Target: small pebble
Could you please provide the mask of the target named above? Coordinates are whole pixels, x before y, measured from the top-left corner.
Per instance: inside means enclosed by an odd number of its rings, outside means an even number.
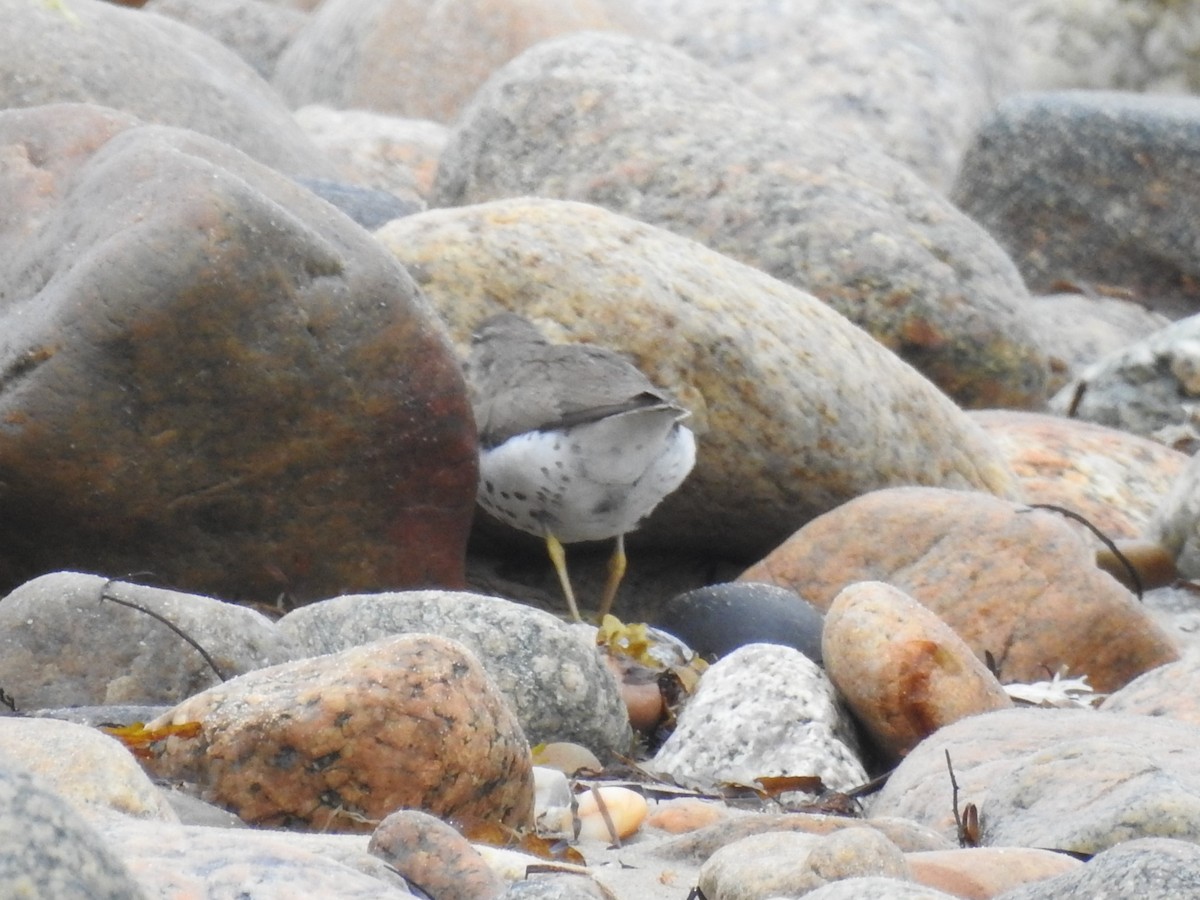
[[[580,840],[596,840],[614,844],[614,837],[600,809],[598,794],[616,832],[615,839],[624,839],[637,832],[647,817],[649,805],[641,794],[628,788],[610,786],[593,788],[580,796],[577,811],[580,827],[578,836]]]

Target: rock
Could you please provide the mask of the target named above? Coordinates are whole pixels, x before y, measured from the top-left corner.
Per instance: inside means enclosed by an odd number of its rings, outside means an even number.
[[[719,822],[727,816],[728,812],[721,801],[708,801],[686,798],[658,803],[646,822],[648,827],[661,830],[671,834],[683,834],[696,831]]]
[[[1177,568],[1188,578],[1200,577],[1200,463],[1194,455],[1167,492],[1146,529],[1146,537],[1162,545],[1174,556]]]
[[[1098,708],[1102,711],[1127,714],[1170,718],[1200,726],[1200,656],[1193,653],[1178,661],[1161,666],[1145,673],[1105,699]]]
[[[952,195],[959,206],[991,232],[1017,263],[1031,291],[1046,291],[1059,281],[1117,285],[1132,292],[1148,306],[1179,315],[1200,309],[1199,266],[1191,249],[1198,239],[1196,224],[1200,209],[1191,187],[1200,156],[1200,99],[1185,97],[1146,97],[1128,93],[1075,92],[1021,94],[1004,100],[981,126],[965,156]]]
[[[427,120],[399,118],[363,110],[337,110],[317,105],[307,105],[295,111],[295,118],[311,139],[337,167],[342,177],[352,183],[387,191],[404,201],[425,205],[430,195],[439,157],[448,139],[447,126]]]
[[[0,591],[62,567],[109,573],[152,571],[159,583],[234,600],[305,602],[343,591],[462,583],[464,551],[476,484],[476,438],[462,375],[436,319],[405,272],[364,231],[290,180],[209,138],[179,129],[139,125],[126,115],[93,107],[56,106],[0,112],[0,194],[10,198],[0,233],[0,313],[8,339],[0,354],[0,395],[5,425],[0,445],[0,479],[9,485],[0,503]]]
[[[806,900],[860,900],[868,897],[874,900],[957,900],[954,895],[920,885],[881,876],[873,876],[832,882],[804,895]]]
[[[641,792],[619,786],[592,786],[589,790],[579,795],[576,813],[579,821],[578,839],[582,841],[600,841],[607,844],[615,844],[634,835],[640,830],[648,815],[648,803]]]
[[[912,821],[886,817],[861,819],[843,816],[805,813],[763,814],[730,818],[694,833],[670,841],[656,848],[656,856],[670,860],[703,862],[722,848],[751,835],[780,831],[795,831],[818,836],[831,834],[843,829],[866,827],[873,828],[905,852],[949,849],[951,844],[939,834]]]
[[[974,847],[951,850],[927,851],[906,854],[906,861],[913,880],[930,887],[940,889],[954,896],[971,900],[988,900],[1014,888],[1045,880],[1077,868],[1083,864],[1069,855],[1031,848],[1001,847]]]
[[[14,717],[5,721],[0,731],[0,753],[6,762],[13,762],[36,777],[40,783],[83,812],[110,810],[134,817],[168,822],[177,820],[164,795],[154,786],[130,753],[118,740],[93,728],[57,720]]]
[[[894,587],[877,582],[862,582],[844,587],[828,609],[822,641],[828,676],[886,758],[900,758],[936,729],[968,716],[1013,705],[1002,687],[961,638],[929,610]]]
[[[1005,893],[1002,900],[1093,900],[1110,895],[1113,890],[1119,890],[1122,897],[1135,897],[1141,900],[1166,900],[1193,895],[1200,890],[1200,849],[1193,842],[1154,837],[1126,841],[1098,855],[1085,865],[1048,880]]]
[[[256,0],[150,0],[142,9],[185,23],[219,41],[248,63],[263,79],[270,80],[279,57],[305,24],[307,17],[297,10],[288,9],[280,5]]]
[[[1025,501],[1060,506],[1082,515],[1111,539],[1134,539],[1143,534],[1160,502],[1188,462],[1188,456],[1148,439],[1086,421],[1019,411],[992,410],[971,412],[971,417],[987,432],[1020,481]]]
[[[684,641],[693,651],[706,658],[723,657],[748,643],[773,643],[797,649],[819,666],[822,665],[821,640],[823,617],[820,611],[792,591],[774,585],[743,582],[731,582],[703,587],[678,595],[667,602],[658,612],[654,624]]]
[[[1177,658],[1177,647],[1124,587],[1096,567],[1094,549],[1062,517],[980,494],[928,488],[897,488],[865,495],[809,523],[773,553],[746,571],[743,580],[772,582],[794,590],[824,609],[845,586],[863,580],[885,581],[914,598],[954,630],[981,659],[991,651],[1003,681],[1039,681],[1065,664],[1071,676],[1088,675],[1090,685],[1101,691],[1115,690],[1143,672]]]
[[[1188,3],[1159,2],[1131,5],[1121,0],[1093,0],[1080,4],[1065,4],[1049,0],[1018,0],[1007,5],[1015,24],[1010,38],[1017,55],[1012,65],[1021,81],[1030,88],[1112,88],[1133,91],[1188,93],[1200,88],[1200,71],[1196,68],[1200,52],[1200,10]]]
[[[279,629],[294,640],[302,652],[314,655],[340,651],[387,636],[412,632],[434,634],[462,643],[476,656],[509,703],[532,745],[564,740],[582,744],[598,754],[629,753],[632,739],[627,716],[618,687],[597,653],[593,630],[570,627],[547,613],[495,598],[463,593],[424,591],[338,597],[293,611],[279,621]]]
[[[610,28],[617,24],[598,0],[474,0],[431,6],[422,0],[325,0],[279,61],[274,84],[293,107],[315,102],[342,108],[359,108],[450,122],[491,72],[526,48],[554,36],[573,31]]]
[[[140,900],[147,897],[126,869],[76,809],[33,777],[4,760],[0,762],[0,844],[5,848],[0,857],[0,893],[14,898],[43,897],[58,900]]]
[[[502,894],[506,886],[465,838],[451,827],[433,816],[418,810],[400,810],[389,815],[374,829],[368,851],[397,870],[406,881],[421,888],[426,894],[439,900],[492,900]]]
[[[875,876],[903,880],[908,877],[908,869],[902,852],[876,831],[868,828],[848,828],[823,837],[797,833],[773,832],[744,838],[717,851],[701,868],[699,887],[709,900],[756,900],[782,895],[799,896],[829,883],[848,878]]]
[[[298,897],[346,900],[399,900],[412,897],[404,882],[386,863],[368,854],[366,835],[314,835],[258,829],[231,829],[157,824],[153,829],[143,822],[123,819],[99,823],[104,837],[152,897],[251,897],[255,900],[281,900]]]
[[[1051,376],[1046,392],[1051,395],[1081,374],[1086,367],[1104,356],[1122,349],[1133,341],[1142,339],[1170,324],[1170,319],[1131,300],[1101,295],[1092,285],[1078,285],[1076,293],[1059,293],[1031,297],[1023,306],[1024,317],[1039,335],[1043,349],[1049,357]],[[1058,291],[1068,286],[1055,284]]]
[[[76,573],[62,572],[43,576],[21,586],[0,601],[0,684],[6,687],[21,710],[122,703],[176,703],[226,678],[291,659],[295,654],[287,637],[260,613],[210,598]],[[210,658],[206,660],[175,628],[199,645]]]
[[[1060,415],[1068,415],[1142,435],[1192,455],[1200,441],[1200,315],[1181,320],[1096,362],[1060,390],[1051,400],[1051,408]]]
[[[149,761],[156,776],[198,783],[205,798],[230,808],[250,824],[305,830],[363,831],[399,807],[420,808],[439,816],[476,818],[520,828],[532,821],[532,780],[529,747],[513,714],[474,656],[460,644],[430,635],[392,637],[333,654],[258,670],[192,697],[149,726],[201,722],[199,736],[167,739],[161,758]]]
[[[1163,587],[1147,592],[1144,596],[1144,605],[1147,611],[1163,629],[1175,639],[1183,655],[1189,655],[1200,648],[1200,599],[1184,581],[1175,585]]]
[[[771,776],[819,776],[828,790],[846,791],[868,780],[856,754],[856,739],[832,686],[817,666],[798,651],[777,645],[753,644],[740,648],[706,670],[693,696],[679,714],[676,728],[648,766],[685,784],[698,783],[708,786],[722,782],[753,785],[756,778]]]
[[[414,213],[424,209],[423,202],[405,202],[389,192],[323,179],[297,179],[301,184],[322,199],[339,209],[364,229],[375,229],[394,219]]]
[[[554,341],[588,341],[626,353],[655,384],[671,391],[690,412],[699,447],[697,466],[682,487],[667,499],[638,533],[646,543],[702,549],[707,564],[717,557],[749,558],[766,552],[806,520],[868,490],[891,484],[930,483],[1016,495],[1008,470],[995,462],[994,450],[956,406],[912,370],[816,299],[678,236],[584,204],[538,199],[517,199],[458,209],[436,210],[392,222],[375,235],[411,271],[446,321],[463,357],[473,327],[489,315],[507,308],[531,319]]]
[[[511,884],[506,892],[502,895],[501,900],[616,900],[616,896],[599,884],[589,879],[581,878],[577,875],[547,875],[532,881],[519,881]]]
[[[905,358],[960,403],[969,406],[1041,406],[1048,366],[1035,338],[1018,313],[1019,301],[1027,295],[1014,266],[989,236],[916,175],[872,147],[794,122],[723,76],[669,48],[612,35],[586,34],[544,42],[498,70],[462,114],[441,159],[433,204],[447,207],[527,194],[591,202],[686,236],[817,296]],[[793,364],[802,371],[810,361],[797,357]]]
[[[940,0],[936,2],[893,2],[883,11],[871,2],[847,2],[831,5],[814,0],[781,4],[767,0],[730,4],[719,0],[640,3],[650,23],[649,34],[682,50],[776,105],[783,114],[819,132],[831,131],[851,137],[858,143],[876,146],[907,165],[940,190],[947,188],[980,114],[995,104],[997,92],[1012,80],[1008,73],[1010,18],[1007,8]]]
[[[982,844],[989,846],[1017,846],[1090,853],[1142,836],[1174,837],[1191,841],[1200,840],[1200,727],[1160,718],[1083,710],[1029,708],[998,711],[970,717],[939,730],[915,748],[896,769],[871,806],[872,815],[909,817],[950,837],[955,834],[946,757],[948,751],[958,787],[958,805],[975,804],[980,814]]]
[[[147,122],[184,127],[231,144],[263,164],[291,175],[330,176],[332,167],[310,143],[271,87],[246,63],[219,42],[179,22],[93,0],[71,0],[68,15],[50,5],[19,0],[0,0],[0,18],[7,24],[0,36],[0,110],[66,103],[98,104],[120,110]],[[146,75],[153,72],[152,87]]]

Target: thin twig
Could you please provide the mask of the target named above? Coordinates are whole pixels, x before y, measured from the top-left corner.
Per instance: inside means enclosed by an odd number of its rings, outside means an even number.
[[[132,601],[126,600],[109,593],[110,586],[118,583],[117,579],[109,579],[102,586],[99,599],[110,601],[145,614],[167,626],[172,631],[196,650],[213,670],[219,679],[223,682],[229,680],[214,659],[199,643],[179,627],[164,616]]]
[[[1115,543],[1096,526],[1083,516],[1069,509],[1051,504],[1028,504],[1029,509],[1041,509],[1056,512],[1085,526],[1109,549],[1125,568],[1129,575],[1139,602],[1143,602],[1143,585],[1139,574],[1136,569],[1126,556],[1119,550]]]

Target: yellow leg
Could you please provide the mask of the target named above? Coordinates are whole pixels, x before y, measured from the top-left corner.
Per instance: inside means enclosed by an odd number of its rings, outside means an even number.
[[[547,551],[555,568],[573,620],[577,622],[582,621],[568,575],[566,564],[566,555],[562,544],[554,535],[547,533],[546,538]]]
[[[610,611],[616,596],[620,584],[625,574],[627,566],[627,559],[624,547],[624,534],[617,536],[612,557],[610,559],[608,569],[608,576],[598,612],[598,619],[602,620]]]

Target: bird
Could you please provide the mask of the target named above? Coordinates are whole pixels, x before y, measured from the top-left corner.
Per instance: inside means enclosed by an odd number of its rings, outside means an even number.
[[[479,436],[479,470],[478,503],[489,513],[513,527],[544,539],[573,621],[582,621],[568,572],[563,544],[616,539],[597,618],[601,621],[610,610],[627,567],[624,540],[666,496],[678,488],[692,470],[697,455],[694,432],[684,424],[690,413],[619,353],[595,344],[552,344],[529,320],[508,311],[491,317],[476,326],[466,369]]]

